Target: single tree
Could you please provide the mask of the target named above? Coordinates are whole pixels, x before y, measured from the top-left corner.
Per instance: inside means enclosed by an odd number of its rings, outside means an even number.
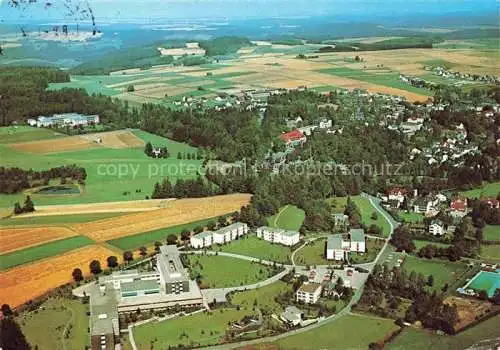
[[[14,206],[14,214],[18,215],[19,214],[23,213],[23,210],[20,205],[19,202],[16,202]]]
[[[134,92],[135,90],[135,88],[133,84],[131,84],[127,86],[127,92]]]
[[[98,260],[94,260],[89,264],[90,272],[96,275],[102,272],[101,265],[99,261]]]
[[[177,243],[177,236],[173,234],[171,234],[167,236],[167,244],[170,245],[176,245]]]
[[[118,266],[118,258],[115,256],[109,256],[107,259],[107,265],[109,268],[113,268]]]
[[[145,246],[141,246],[139,249],[139,251],[140,255],[144,257],[145,256],[147,255],[147,248]]]
[[[75,268],[72,273],[73,280],[76,282],[78,282],[82,281],[84,277],[83,278],[83,273],[81,269],[79,268]]]
[[[151,157],[153,154],[153,147],[151,143],[152,142],[147,142],[145,146],[144,153],[149,157]]]
[[[427,281],[427,285],[432,287],[434,283],[434,279],[433,275],[429,275]]]
[[[158,252],[160,251],[160,247],[162,246],[162,243],[157,241],[154,243],[155,251]]]
[[[3,304],[1,307],[1,311],[4,317],[7,317],[12,315],[13,314],[12,310],[8,304]]]
[[[32,201],[30,196],[28,195],[26,198],[23,209],[23,212],[30,213],[28,212],[33,212],[35,211],[35,207],[33,201]]]
[[[126,251],[123,253],[123,257],[124,261],[129,262],[133,261],[133,253],[130,251]]]

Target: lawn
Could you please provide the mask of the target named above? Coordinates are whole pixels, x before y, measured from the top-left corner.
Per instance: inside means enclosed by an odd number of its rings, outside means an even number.
[[[406,222],[413,223],[422,223],[424,218],[424,215],[419,213],[416,213],[412,212],[408,213],[404,211],[400,211],[396,214],[398,214],[398,216]]]
[[[2,165],[8,167],[20,167],[26,169],[43,170],[64,165],[75,164],[86,169],[87,177],[83,193],[76,195],[54,195],[32,194],[35,205],[70,204],[134,200],[140,200],[151,195],[155,182],[161,182],[167,176],[173,182],[180,178],[184,179],[197,177],[202,163],[202,160],[177,160],[177,150],[189,150],[195,152],[193,148],[160,137],[161,144],[167,144],[171,153],[171,157],[164,159],[154,159],[146,156],[142,147],[138,148],[112,149],[102,147],[84,150],[58,153],[47,155],[38,155],[19,152],[4,145],[0,145],[0,154],[2,154]],[[0,208],[12,208],[15,202],[23,202],[24,198],[23,192],[11,195],[0,195]],[[138,132],[139,137],[154,139],[154,135],[142,132]]]
[[[192,231],[192,230],[198,226],[204,227],[208,222],[216,220],[218,218],[211,218],[184,224],[178,225],[160,229],[142,233],[124,237],[108,241],[106,242],[122,250],[132,250],[144,246],[148,246],[153,244],[157,241],[162,241],[166,240],[167,236],[171,234],[174,234],[180,237],[180,233],[185,229]]]
[[[274,313],[279,315],[280,313],[284,311],[282,306],[275,301],[275,297],[288,291],[292,291],[292,286],[280,281],[275,282],[264,287],[247,291],[234,293],[231,297],[231,304],[240,306],[245,311],[252,314],[254,305],[255,305],[261,309],[267,310],[266,314]]]
[[[281,208],[279,212],[271,217],[267,218],[268,224],[270,227],[274,227],[294,231],[298,231],[302,224],[305,218],[305,212],[293,205],[286,205],[285,207]]]
[[[486,225],[483,229],[483,236],[484,240],[499,241],[500,241],[500,225]]]
[[[89,335],[87,332],[89,321],[87,314],[88,308],[78,300],[62,299],[50,299],[41,306],[37,311],[23,313],[15,320],[20,324],[22,331],[26,337],[32,348],[45,349],[82,349],[90,346]],[[62,334],[68,324],[68,339]]]
[[[389,236],[390,227],[388,222],[370,203],[369,199],[362,197],[356,196],[358,197],[352,197],[352,200],[355,202],[359,209],[361,214],[363,224],[368,227],[373,224],[379,226],[382,230],[385,236]],[[374,211],[377,213],[377,218],[375,221],[371,217]]]
[[[290,263],[291,249],[279,244],[273,244],[258,238],[254,235],[249,234],[242,237],[241,238],[221,247],[216,247],[215,249],[225,252],[245,255],[264,260],[275,261],[281,263]]]
[[[348,78],[375,84],[408,91],[423,95],[430,96],[432,93],[428,90],[421,88],[414,87],[401,81],[399,77],[399,73],[395,73],[397,72],[382,74],[375,74],[364,71],[360,69],[355,69],[345,67],[331,68],[320,69],[319,72],[335,76]]]
[[[0,226],[8,226],[31,225],[37,226],[42,225],[67,224],[82,223],[94,221],[128,214],[126,213],[92,213],[90,214],[82,214],[62,215],[44,216],[26,217],[12,218],[0,219]]]
[[[77,236],[55,241],[13,252],[1,255],[0,256],[0,270],[5,270],[15,266],[50,257],[92,244],[94,241],[85,236]]]
[[[481,258],[492,261],[499,262],[500,262],[500,245],[487,245],[483,244],[481,247]]]
[[[302,265],[326,265],[334,263],[334,261],[328,260],[325,257],[325,250],[326,238],[324,239],[318,239],[314,241],[309,243],[297,252],[295,256],[295,263]]]
[[[194,347],[204,346],[218,343],[225,335],[226,330],[230,329],[227,322],[235,322],[240,320],[245,316],[253,314],[243,310],[229,309],[220,309],[209,312],[205,312],[185,317],[159,322],[153,322],[133,328],[133,333],[136,344],[140,350],[147,350],[151,349],[153,344],[154,349],[166,349],[170,347],[176,347],[181,344],[185,346]]]
[[[378,318],[355,314],[345,316],[341,319],[309,331],[287,337],[274,343],[279,349],[288,350],[296,349],[299,350],[334,349],[367,349],[369,344],[381,340],[399,327],[394,324],[393,320]]]
[[[349,263],[356,264],[367,263],[375,260],[376,257],[384,245],[384,241],[380,239],[366,238],[366,252],[362,254],[361,253],[349,252]]]
[[[442,335],[437,335],[433,332],[418,330],[411,328],[407,328],[385,347],[389,350],[411,350],[430,349],[451,350],[468,348],[480,341],[488,339],[498,339],[499,332],[498,325],[500,322],[500,314],[481,323],[454,336]],[[494,343],[490,343],[488,348],[494,348]],[[486,343],[482,343],[483,346],[489,345]]]
[[[273,275],[273,271],[272,267],[250,262],[245,260],[222,256],[204,255],[189,255],[189,262],[191,274],[193,278],[199,275],[201,276],[201,286],[207,288],[222,288],[234,286],[240,286],[249,284],[253,284],[266,279]]]
[[[403,264],[403,268],[409,272],[414,271],[417,273],[422,273],[426,279],[429,275],[433,275],[434,279],[434,284],[432,288],[433,290],[440,291],[443,286],[447,283],[451,286],[465,274],[467,270],[466,264],[458,262],[451,262],[442,260],[430,260],[418,258],[413,256],[407,255]]]
[[[500,182],[494,182],[492,183],[488,183],[483,186],[483,187],[467,191],[461,192],[461,194],[469,198],[495,197],[500,193]]]
[[[434,246],[436,246],[440,248],[446,248],[450,246],[450,244],[445,244],[445,243],[429,241],[421,240],[413,240],[413,242],[416,248],[415,251],[416,252],[425,246],[430,244]]]
[[[43,140],[47,139],[56,138],[64,135],[48,129],[25,126],[12,126],[10,127],[0,127],[0,144],[6,144],[22,142],[26,142],[36,140]]]

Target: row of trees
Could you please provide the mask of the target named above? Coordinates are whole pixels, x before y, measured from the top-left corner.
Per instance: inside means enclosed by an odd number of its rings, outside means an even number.
[[[164,178],[164,180],[161,184],[157,182],[154,187],[151,198],[155,199],[174,198],[196,198],[210,196],[221,193],[210,183],[199,176],[195,179],[177,179],[173,185],[168,178]]]
[[[19,202],[16,202],[14,206],[14,214],[18,215],[23,213],[27,213],[34,212],[35,210],[35,206],[29,195],[26,198],[23,206],[20,205]]]

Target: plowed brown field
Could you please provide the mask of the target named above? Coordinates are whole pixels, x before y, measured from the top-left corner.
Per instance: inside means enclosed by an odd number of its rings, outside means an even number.
[[[187,223],[238,211],[244,205],[249,203],[251,195],[247,194],[231,194],[233,195],[218,196],[203,198],[195,198],[175,200],[167,203],[166,208],[141,213],[122,216],[88,223],[77,224],[70,226],[76,231],[86,235],[94,240],[99,242],[176,225]]]
[[[0,273],[0,299],[3,303],[7,303],[13,308],[48,291],[72,280],[72,272],[74,268],[80,268],[86,276],[90,274],[89,267],[90,262],[95,259],[99,260],[103,269],[106,265],[106,257],[114,255],[121,259],[120,254],[99,245],[93,245],[70,252],[56,257],[43,260],[30,264],[19,266],[4,272]]]
[[[0,229],[0,252],[1,254],[14,251],[61,239],[74,236],[78,233],[64,227],[48,226],[46,227],[16,228],[12,228]]]

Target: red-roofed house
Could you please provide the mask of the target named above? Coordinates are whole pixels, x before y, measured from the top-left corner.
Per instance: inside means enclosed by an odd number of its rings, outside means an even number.
[[[467,200],[464,198],[456,197],[451,200],[451,202],[450,207],[452,216],[461,217],[465,216],[467,213]]]
[[[293,130],[293,131],[286,133],[284,133],[280,135],[280,139],[285,142],[287,146],[291,145],[294,146],[305,142],[306,141],[306,137],[303,132],[302,132],[298,130]]]
[[[401,203],[405,200],[404,199],[408,192],[407,189],[398,187],[394,187],[394,188],[389,189],[387,193],[388,195],[388,200],[391,201],[397,201]]]
[[[500,207],[500,201],[496,199],[492,198],[487,198],[479,200],[483,203],[484,203],[488,204],[492,209],[499,209]]]

